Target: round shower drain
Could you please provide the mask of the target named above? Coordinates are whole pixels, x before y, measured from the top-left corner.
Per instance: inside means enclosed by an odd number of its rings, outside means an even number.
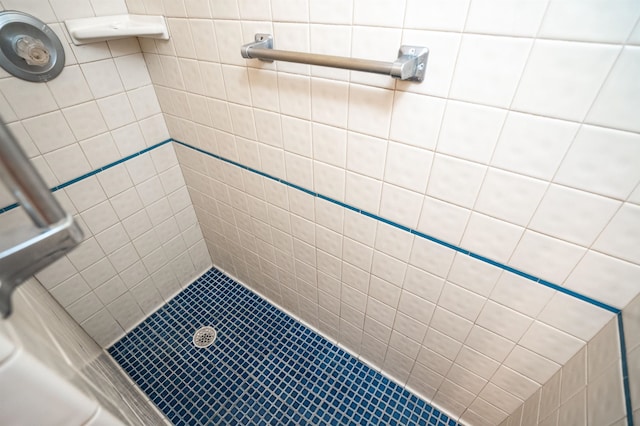
[[[204,348],[209,346],[215,341],[217,334],[216,330],[213,328],[208,326],[204,326],[196,331],[193,337],[193,342],[196,347]]]

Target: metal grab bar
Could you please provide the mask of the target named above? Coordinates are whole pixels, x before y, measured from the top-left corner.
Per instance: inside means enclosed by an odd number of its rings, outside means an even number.
[[[416,81],[420,82],[424,80],[428,55],[428,48],[416,46],[401,46],[396,61],[391,62],[341,57],[337,56],[278,50],[273,50],[273,35],[257,33],[254,42],[246,44],[241,47],[241,54],[243,58],[252,59],[258,59],[270,62],[276,60],[337,68],[382,74],[403,80]]]
[[[42,178],[31,163],[13,135],[0,118],[0,178],[22,206],[37,228],[23,227],[12,229],[0,236],[0,313],[6,318],[11,312],[11,295],[16,287],[34,274],[60,258],[82,241],[83,233],[71,216],[67,214],[50,192]]]

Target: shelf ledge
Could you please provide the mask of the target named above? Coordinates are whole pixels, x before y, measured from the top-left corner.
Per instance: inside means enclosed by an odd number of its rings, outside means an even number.
[[[169,35],[166,23],[164,17],[160,16],[134,15],[126,14],[128,15],[120,15],[95,17],[66,20],[65,23],[74,44],[77,45],[117,39],[129,37],[146,37],[165,40],[169,39]]]

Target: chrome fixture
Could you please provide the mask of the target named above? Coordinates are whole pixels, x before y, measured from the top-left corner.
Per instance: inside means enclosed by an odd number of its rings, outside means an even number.
[[[64,49],[58,37],[45,23],[34,17],[25,13],[17,11],[5,11],[0,13],[0,66],[9,73],[17,77],[28,81],[43,82],[51,80],[62,72],[65,61]]]

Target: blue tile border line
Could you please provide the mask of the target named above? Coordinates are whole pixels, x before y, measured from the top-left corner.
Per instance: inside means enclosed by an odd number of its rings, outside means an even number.
[[[137,152],[84,174],[78,177],[51,188],[51,192],[55,192],[66,187],[102,172],[139,156],[151,151],[173,141],[171,138],[155,144]],[[18,202],[10,205],[0,208],[0,214],[14,209],[18,207]]]
[[[630,389],[622,313],[621,309],[612,306],[577,292],[570,290],[548,281],[493,260],[419,231],[334,199],[250,167],[175,139],[171,138],[101,167],[76,178],[51,188],[52,193],[92,176],[172,142],[211,157],[298,190],[310,195],[371,218],[445,247],[501,269],[510,272],[534,282],[615,314],[617,317],[621,357],[623,383],[627,416],[627,426],[634,426]],[[15,203],[0,209],[0,214],[7,212],[16,208],[19,204]]]
[[[321,199],[358,213],[417,236],[471,257],[522,277],[544,286],[568,295],[615,314],[621,313],[621,310],[605,303],[537,277],[470,251],[419,231],[400,224],[367,211],[363,210],[289,182],[285,180],[268,174],[237,162],[225,158],[202,149],[174,139],[175,143],[230,164],[293,188],[297,189],[307,194]]]

